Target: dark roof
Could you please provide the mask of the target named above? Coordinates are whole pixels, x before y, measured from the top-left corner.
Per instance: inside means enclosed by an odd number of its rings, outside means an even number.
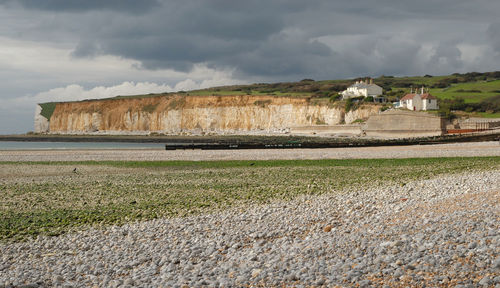
[[[421,95],[421,98],[424,99],[437,99],[437,98],[429,93],[425,93]]]
[[[407,94],[402,98],[399,100],[406,100],[413,99],[416,95],[420,95],[421,99],[437,99],[437,98],[429,93],[420,94],[416,94],[415,93],[411,94]]]
[[[358,83],[352,84],[352,85],[348,87],[357,87],[361,89],[375,86],[379,87],[381,87],[375,84],[370,84],[363,82]]]

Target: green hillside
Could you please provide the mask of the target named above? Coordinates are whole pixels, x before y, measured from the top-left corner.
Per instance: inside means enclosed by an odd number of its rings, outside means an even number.
[[[471,115],[483,117],[500,117],[500,71],[482,73],[476,72],[461,74],[457,73],[443,76],[433,76],[429,75],[410,77],[401,77],[383,76],[373,79],[374,83],[384,88],[384,94],[390,102],[396,101],[414,89],[424,86],[430,93],[438,98],[441,107],[440,113],[447,116],[451,116],[450,111],[462,111]],[[356,81],[366,79],[367,77],[351,79],[315,81],[311,79],[307,79],[297,82],[273,83],[261,83],[257,84],[228,86],[185,92],[190,95],[258,95],[263,94],[267,95],[320,98],[329,98],[330,102],[340,100],[339,93]]]
[[[397,98],[409,92],[411,87],[416,88],[423,86],[430,89],[431,93],[441,99],[450,99],[458,97],[463,97],[470,100],[465,102],[479,102],[485,98],[500,94],[500,71],[482,73],[474,72],[463,74],[456,73],[451,75],[441,76],[431,76],[431,75],[412,77],[402,77],[382,76],[377,78],[373,78],[374,83],[384,88],[384,93],[390,98]],[[351,79],[315,81],[311,79],[307,79],[297,82],[271,83],[262,83],[247,85],[237,85],[211,88],[186,92],[191,95],[244,95],[251,94],[256,95],[261,94],[283,96],[293,96],[326,97],[335,96],[356,81],[365,79],[368,77],[360,77]]]
[[[452,84],[451,86],[444,88],[434,88],[430,89],[430,93],[441,99],[446,99],[463,98],[466,103],[478,103],[483,100],[487,98],[496,96],[500,94],[500,80],[495,80],[491,81],[484,81],[464,83]]]

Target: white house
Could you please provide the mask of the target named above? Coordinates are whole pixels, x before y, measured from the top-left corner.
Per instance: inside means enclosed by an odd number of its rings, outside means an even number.
[[[416,90],[415,93],[406,94],[404,97],[400,99],[398,107],[404,108],[415,111],[426,110],[434,110],[439,109],[437,102],[437,98],[429,93],[424,93],[424,87],[421,88],[421,92],[419,95]]]
[[[344,99],[363,96],[366,97],[370,96],[375,97],[376,97],[382,94],[382,89],[379,85],[373,84],[373,79],[368,80],[367,78],[366,82],[364,81],[358,81],[354,84],[348,87],[347,90],[342,91],[341,93]]]

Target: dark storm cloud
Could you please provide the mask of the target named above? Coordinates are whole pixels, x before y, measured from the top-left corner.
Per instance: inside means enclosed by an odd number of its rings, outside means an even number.
[[[254,75],[272,76],[277,75],[302,75],[305,70],[311,72],[323,65],[322,61],[332,56],[333,51],[326,45],[317,41],[309,41],[300,37],[291,37],[288,35],[278,35],[261,44],[255,49],[243,51],[234,55],[230,58],[220,60],[227,65],[234,63],[239,67],[245,67],[245,72]]]
[[[449,42],[447,43],[440,43],[436,48],[435,52],[431,58],[431,63],[437,63],[451,67],[455,69],[460,69],[463,64],[461,61],[461,51],[456,47],[456,43]]]
[[[93,56],[100,53],[117,55],[140,60],[145,69],[170,68],[185,71],[190,69],[195,63],[204,63],[218,67],[235,67],[241,74],[271,76],[276,75],[284,76],[311,73],[327,61],[332,52],[330,48],[311,38],[325,33],[301,26],[301,22],[306,17],[312,19],[315,9],[311,10],[310,5],[314,7],[326,5],[320,1],[312,1],[308,4],[301,1],[187,1],[183,2],[164,2],[162,8],[150,13],[147,18],[136,18],[123,21],[117,20],[110,23],[105,23],[101,29],[93,29],[82,34],[80,41],[74,52],[74,56],[83,57]],[[327,13],[319,13],[324,26],[329,26],[332,17]]]
[[[92,56],[98,53],[111,54],[140,60],[145,68],[151,69],[162,68],[172,68],[185,71],[197,63],[206,63],[210,65],[231,66],[226,60],[254,51],[268,42],[271,36],[277,34],[286,27],[282,16],[274,12],[281,6],[276,4],[273,10],[264,2],[252,4],[235,4],[231,1],[214,1],[211,6],[207,1],[187,1],[185,4],[165,2],[162,8],[149,14],[147,18],[143,17],[136,17],[127,20],[115,19],[109,23],[103,23],[100,29],[94,29],[84,32],[73,55],[83,57]],[[296,11],[298,6],[294,7],[283,8],[284,11]]]
[[[500,1],[494,0],[467,1],[463,0],[419,1],[386,0],[372,1],[362,0],[340,1],[315,0],[307,1],[264,0],[248,1],[217,0],[151,1],[113,0],[107,1],[19,0],[17,5],[30,11],[34,9],[47,14],[58,12],[56,17],[48,19],[39,24],[36,35],[65,35],[76,39],[73,57],[93,57],[106,54],[138,60],[142,69],[160,69],[167,68],[188,72],[195,64],[203,63],[211,67],[236,69],[238,77],[259,77],[274,80],[314,77],[323,79],[370,74],[375,75],[388,74],[401,75],[462,72],[467,69],[460,46],[466,45],[485,45],[500,52],[500,25],[497,20],[497,13],[500,9]],[[13,0],[5,2],[8,7],[16,6]],[[27,31],[15,31],[19,34],[26,35]]]
[[[488,28],[488,36],[490,36],[491,40],[492,44],[493,42],[493,47],[495,51],[500,53],[500,22],[495,22],[497,23],[492,23]]]
[[[9,4],[18,3],[27,9],[52,11],[67,12],[79,12],[93,10],[105,10],[134,13],[139,13],[151,10],[153,8],[159,6],[158,0],[143,0],[139,1],[135,0],[16,0],[18,1],[10,0],[6,0],[2,2]]]

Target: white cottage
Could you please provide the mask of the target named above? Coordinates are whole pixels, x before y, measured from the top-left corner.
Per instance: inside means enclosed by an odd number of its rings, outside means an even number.
[[[414,93],[407,94],[402,98],[400,99],[399,106],[400,107],[415,111],[426,110],[435,110],[439,109],[437,102],[437,98],[429,93],[424,93],[424,89],[422,86],[420,94]]]
[[[366,97],[370,96],[375,97],[376,97],[382,94],[382,87],[379,86],[375,84],[373,84],[373,79],[368,80],[367,78],[366,82],[364,81],[358,81],[354,84],[350,86],[345,90],[341,93],[344,99],[363,96]]]

